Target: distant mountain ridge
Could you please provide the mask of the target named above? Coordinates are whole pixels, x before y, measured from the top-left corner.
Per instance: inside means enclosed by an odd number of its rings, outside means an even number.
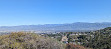
[[[52,24],[38,25],[28,25],[14,26],[2,26],[0,27],[0,31],[48,31],[46,30],[51,31],[59,31],[64,30],[65,31],[70,30],[74,31],[75,30],[87,30],[85,31],[90,30],[97,30],[102,29],[107,27],[111,27],[111,23],[109,22],[97,23],[93,23],[81,22],[77,22],[77,23],[63,24]]]

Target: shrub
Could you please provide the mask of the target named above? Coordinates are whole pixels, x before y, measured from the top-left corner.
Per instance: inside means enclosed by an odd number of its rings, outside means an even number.
[[[64,49],[64,47],[62,43],[50,38],[41,37],[41,36],[34,33],[26,33],[20,32],[16,32],[14,33],[13,33],[5,35],[1,35],[0,38],[0,49]]]
[[[66,49],[87,49],[85,48],[84,47],[79,45],[75,45],[71,43],[70,43],[66,45]]]

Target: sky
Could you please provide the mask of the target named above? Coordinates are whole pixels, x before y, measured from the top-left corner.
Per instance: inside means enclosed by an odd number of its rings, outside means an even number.
[[[60,24],[67,23],[82,22],[111,22],[111,0],[0,0],[0,26],[9,26],[24,25],[31,25],[46,24]]]

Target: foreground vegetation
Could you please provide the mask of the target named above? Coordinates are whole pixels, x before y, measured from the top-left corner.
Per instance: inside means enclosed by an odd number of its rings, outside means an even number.
[[[95,31],[85,32],[67,32],[63,33],[51,34],[40,35],[33,33],[21,32],[17,32],[8,34],[0,35],[0,49],[111,49],[111,27],[109,27],[107,28]],[[64,41],[63,42],[62,44],[61,40],[65,35],[65,39],[69,39],[66,41],[65,40],[65,45],[64,43],[63,45]]]
[[[90,37],[90,39],[86,41],[86,39],[83,39],[84,43],[83,45],[86,47],[90,47],[94,49],[111,49],[111,27],[109,27],[107,28],[93,32],[90,33],[93,35],[94,35],[94,37]]]
[[[38,35],[33,33],[29,33],[17,32],[18,33],[13,33],[6,35],[1,35],[0,38],[0,49],[65,49],[63,44],[62,43],[50,38],[48,38],[42,37]]]
[[[49,37],[53,37],[56,38],[58,41],[61,41],[62,38],[63,36],[67,36],[68,39],[68,41],[67,41],[68,42],[68,45],[70,45],[70,46],[68,46],[68,48],[74,49],[77,45],[80,45],[85,47],[85,49],[88,48],[88,49],[111,49],[111,27],[108,27],[109,28],[101,29],[101,30],[97,30],[97,31],[90,31],[90,32],[62,32],[62,33],[57,33],[57,34],[48,34]],[[83,48],[78,48],[78,49],[83,49]],[[72,46],[72,45],[76,45],[76,46]],[[67,44],[67,43],[66,43]]]

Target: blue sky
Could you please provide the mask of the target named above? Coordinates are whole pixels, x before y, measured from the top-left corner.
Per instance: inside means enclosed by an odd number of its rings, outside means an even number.
[[[0,0],[0,26],[8,26],[23,25],[30,25],[45,24],[58,24],[67,23],[82,22],[111,22],[111,0]]]

